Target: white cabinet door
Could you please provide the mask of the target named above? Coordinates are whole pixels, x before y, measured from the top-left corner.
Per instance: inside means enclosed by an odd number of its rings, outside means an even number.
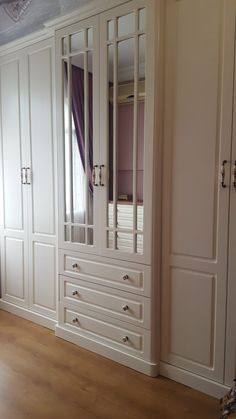
[[[2,181],[1,212],[2,215],[1,254],[2,297],[9,302],[23,306],[27,306],[28,290],[27,286],[28,280],[27,264],[28,262],[27,221],[28,216],[27,211],[27,186],[21,182],[26,180],[22,177],[26,172],[21,170],[25,165],[25,141],[28,127],[25,118],[24,104],[22,100],[21,90],[24,88],[24,79],[22,76],[22,58],[21,54],[15,54],[5,58],[1,66],[1,133],[2,170],[1,177]]]
[[[234,39],[235,35],[235,1],[219,0],[169,0],[167,4],[166,71],[165,163],[164,178],[162,303],[162,360],[167,363],[217,381],[223,382],[224,368],[228,239],[229,179],[230,168],[232,107]],[[222,178],[221,170],[225,170],[225,179]]]
[[[55,154],[54,134],[54,114],[53,105],[54,101],[53,52],[53,38],[26,48],[18,52],[1,59],[1,129],[2,165],[2,178],[1,195],[3,206],[1,213],[1,264],[2,298],[6,301],[29,308],[38,313],[52,318],[56,316],[56,263],[55,176],[54,158]]]
[[[98,202],[99,184],[99,146],[100,142],[99,130],[99,36],[98,17],[94,17],[62,29],[57,32],[56,39],[57,63],[57,95],[58,111],[59,163],[59,247],[66,249],[77,250],[88,253],[98,253],[100,242],[99,232],[97,227],[100,223]]]
[[[27,163],[29,179],[28,192],[29,202],[28,200],[29,214],[28,220],[29,226],[29,305],[31,310],[53,317],[56,315],[56,230],[55,207],[55,174],[54,113],[54,61],[53,38],[28,47],[25,51],[25,73],[29,77],[28,84],[29,88],[28,95],[29,100],[24,104],[29,113],[30,127],[30,133],[27,151]]]
[[[100,82],[101,89],[100,96],[101,122],[100,126],[101,148],[101,183],[100,194],[101,216],[100,230],[102,255],[144,263],[151,263],[152,228],[151,230],[152,209],[153,131],[153,97],[154,93],[153,82],[154,59],[155,55],[154,44],[154,31],[157,2],[139,0],[130,2],[102,14],[100,18],[101,43]],[[128,220],[122,216],[120,204],[124,203],[127,207]],[[139,212],[141,205],[144,209]]]
[[[234,81],[234,99],[233,122],[232,143],[231,170],[231,182],[230,205],[229,241],[228,278],[227,314],[226,344],[225,374],[225,384],[232,386],[236,375],[236,314],[235,310],[236,304],[236,282],[235,278],[236,274],[236,78]],[[233,24],[235,30],[235,22],[234,17],[236,13],[236,1],[235,4],[235,9],[232,15]],[[236,60],[235,65],[234,70],[236,67]],[[235,51],[235,44],[234,49]]]

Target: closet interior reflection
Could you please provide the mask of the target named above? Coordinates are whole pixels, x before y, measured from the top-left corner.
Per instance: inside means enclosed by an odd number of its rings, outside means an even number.
[[[144,136],[145,88],[145,36],[143,32],[145,25],[145,8],[135,12],[122,16],[115,20],[109,20],[108,25],[108,54],[109,121],[109,193],[108,216],[108,247],[134,253],[143,253],[143,174]]]

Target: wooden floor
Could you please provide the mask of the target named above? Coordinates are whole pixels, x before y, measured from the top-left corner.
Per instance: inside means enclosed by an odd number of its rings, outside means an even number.
[[[53,332],[0,310],[0,419],[7,419],[105,419],[216,419],[218,415],[218,401],[184,386],[163,378],[150,378],[55,337]]]

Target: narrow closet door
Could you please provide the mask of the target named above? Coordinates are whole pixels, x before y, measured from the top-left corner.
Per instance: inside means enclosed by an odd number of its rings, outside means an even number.
[[[8,302],[23,306],[27,305],[28,296],[27,279],[28,250],[27,235],[27,190],[25,174],[25,134],[27,135],[28,126],[22,96],[25,86],[24,80],[22,76],[22,59],[21,54],[13,54],[4,58],[0,67],[1,74],[0,78],[1,127],[1,148],[2,170],[1,177],[2,181],[1,212],[1,222],[2,226],[1,243],[1,251],[2,257],[1,262],[2,294],[2,298]]]
[[[59,141],[59,247],[66,249],[77,250],[88,253],[98,253],[98,248],[100,244],[100,238],[98,233],[99,217],[98,197],[99,191],[99,116],[100,112],[99,103],[99,44],[98,17],[94,17],[62,29],[57,32],[56,44],[57,64],[57,90]]]
[[[154,62],[154,19],[156,15],[154,1],[134,1],[113,9],[101,15],[101,114],[101,164],[99,169],[101,190],[101,235],[102,253],[107,256],[147,263],[151,262],[152,225],[151,221],[152,197],[153,141],[153,111],[154,78],[153,74]]]
[[[166,362],[164,371],[168,373],[169,364],[182,369],[182,377],[186,370],[223,383],[224,367],[228,237],[229,180],[230,164],[233,78],[233,62],[235,11],[235,1],[221,0],[167,0],[166,82],[164,192],[163,230],[162,316],[162,361]]]
[[[231,170],[231,182],[230,205],[229,243],[228,274],[228,285],[227,308],[227,323],[226,346],[225,373],[225,384],[231,386],[233,385],[233,381],[236,377],[236,75],[234,81],[234,97],[233,120],[232,143]],[[233,15],[234,18],[236,14],[236,1],[235,3],[235,9]],[[234,50],[235,52],[236,45],[234,45]],[[236,60],[234,69],[236,69]],[[235,24],[235,19],[233,23]]]
[[[52,318],[56,316],[56,230],[55,207],[55,149],[54,126],[54,60],[53,39],[48,39],[24,50],[25,56],[25,73],[28,77],[28,100],[25,104],[29,117],[30,125],[29,140],[27,150],[27,186],[29,194],[29,215],[28,219],[29,225],[29,305],[32,310]]]

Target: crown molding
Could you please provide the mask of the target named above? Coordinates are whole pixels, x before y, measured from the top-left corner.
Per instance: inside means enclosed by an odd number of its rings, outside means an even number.
[[[87,18],[93,16],[120,5],[129,2],[133,0],[93,0],[93,1],[83,6],[79,7],[75,10],[71,12],[57,18],[48,21],[44,23],[44,29],[30,34],[8,43],[0,46],[0,57],[9,53],[12,53],[19,49],[29,46],[34,43],[54,36],[55,31],[66,26]]]
[[[50,38],[54,35],[54,31],[49,29],[50,28],[46,29],[45,27],[45,29],[35,32],[8,43],[1,46],[0,47],[0,57],[9,53],[12,53],[20,49],[31,45],[37,42]]]
[[[79,21],[93,16],[120,5],[131,1],[133,0],[93,0],[93,1],[83,6],[79,7],[75,10],[62,16],[48,21],[44,23],[45,28],[49,28],[54,31],[62,28],[68,25],[75,23]]]

